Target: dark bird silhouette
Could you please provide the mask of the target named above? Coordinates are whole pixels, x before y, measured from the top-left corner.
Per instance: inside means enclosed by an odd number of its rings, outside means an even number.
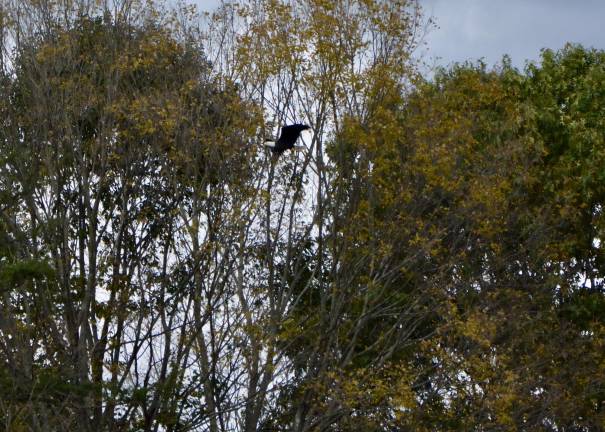
[[[282,127],[280,136],[277,141],[267,140],[265,143],[266,146],[270,147],[272,152],[279,155],[285,151],[293,148],[296,141],[299,137],[302,131],[310,129],[310,126],[302,124],[293,124],[291,125],[287,125]]]

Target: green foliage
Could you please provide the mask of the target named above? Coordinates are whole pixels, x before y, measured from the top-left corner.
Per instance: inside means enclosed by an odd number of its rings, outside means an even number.
[[[599,428],[602,422],[600,388],[605,378],[602,366],[601,321],[603,262],[601,245],[603,164],[599,157],[603,147],[603,53],[569,45],[559,52],[545,51],[540,66],[530,65],[524,74],[504,63],[499,70],[488,71],[484,65],[463,64],[438,73],[432,82],[420,83],[407,100],[381,105],[366,118],[351,118],[328,151],[336,164],[346,205],[338,204],[341,237],[350,243],[345,273],[361,304],[371,305],[374,297],[361,294],[373,289],[418,319],[402,325],[415,331],[407,334],[414,349],[399,348],[390,355],[407,368],[404,377],[411,381],[419,406],[397,424],[450,430],[491,428],[541,430],[549,423],[565,429],[576,427]],[[380,347],[381,335],[389,334],[389,318],[368,322],[371,331],[358,333],[360,346]],[[356,368],[381,360],[380,353],[360,349]],[[375,265],[392,266],[391,279],[377,278],[388,269]],[[366,266],[355,267],[366,256]],[[353,307],[360,314],[366,310]]]
[[[417,138],[427,137],[428,147],[421,147],[420,169],[425,189],[422,195],[446,197],[447,206],[441,204],[436,222],[442,231],[444,253],[432,254],[445,264],[450,307],[443,309],[444,325],[438,331],[437,345],[429,348],[429,356],[437,359],[445,371],[434,376],[434,390],[449,397],[437,412],[448,414],[464,412],[470,424],[494,428],[540,430],[550,423],[565,430],[576,427],[597,428],[603,423],[598,390],[604,381],[600,336],[603,328],[598,317],[602,295],[602,272],[601,229],[602,183],[592,178],[591,172],[601,172],[603,167],[598,155],[603,144],[601,119],[592,115],[605,105],[602,92],[596,90],[604,66],[602,53],[571,45],[558,52],[544,51],[541,66],[530,65],[524,75],[504,64],[500,71],[486,72],[484,66],[460,66],[439,75],[420,94],[421,105],[410,103]]]
[[[11,59],[12,70],[2,75],[2,122],[0,130],[0,338],[0,366],[7,383],[0,407],[0,418],[13,429],[42,430],[92,430],[111,428],[123,430],[155,421],[171,427],[189,422],[174,417],[186,405],[188,419],[196,418],[191,397],[182,387],[181,352],[173,354],[175,364],[150,380],[131,379],[131,366],[140,355],[143,324],[155,326],[160,313],[174,315],[161,321],[166,327],[182,310],[172,305],[192,294],[190,257],[181,258],[182,249],[174,254],[174,245],[183,235],[174,226],[182,226],[181,214],[206,212],[214,220],[225,215],[223,208],[237,193],[244,193],[254,168],[250,140],[256,124],[254,103],[241,100],[234,83],[216,74],[194,41],[177,32],[184,30],[177,22],[162,18],[153,4],[128,3],[132,16],[113,15],[93,7],[85,14],[81,3],[29,3],[33,28],[19,27],[23,21],[13,21],[11,31],[21,32]],[[191,347],[190,329],[182,326],[181,343]],[[171,265],[162,267],[160,250],[171,254]],[[45,14],[49,21],[39,21],[35,13]]]
[[[28,261],[22,261],[0,267],[0,282],[10,285],[21,285],[25,280],[48,279],[54,277],[54,269],[46,262],[34,260],[30,260]]]
[[[124,10],[114,14],[85,2],[28,2],[28,13],[13,7],[0,23],[19,37],[0,78],[0,421],[10,430],[292,430],[296,431],[597,430],[605,428],[605,315],[603,234],[605,230],[605,53],[570,44],[559,51],[543,50],[541,62],[518,72],[506,59],[495,70],[471,62],[439,71],[431,82],[417,77],[410,55],[419,12],[404,1],[323,1],[283,2],[270,0],[224,5],[202,36],[186,24],[187,9],[166,19],[153,5],[124,1]],[[307,152],[268,159],[259,147],[270,113],[284,123],[293,118],[312,123],[314,134]]]

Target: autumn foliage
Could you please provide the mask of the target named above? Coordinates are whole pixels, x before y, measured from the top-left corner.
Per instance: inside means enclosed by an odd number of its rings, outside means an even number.
[[[199,18],[192,8],[124,0],[109,2],[26,0],[0,3],[0,421],[5,431],[493,431],[597,431],[605,428],[605,309],[603,236],[605,221],[605,53],[573,45],[542,51],[540,62],[518,71],[506,57],[495,69],[480,63],[455,65],[424,79],[413,54],[429,24],[416,1],[335,0],[254,0],[223,4],[209,16]],[[273,156],[262,145],[282,124],[309,123],[313,133],[303,134],[304,151]]]

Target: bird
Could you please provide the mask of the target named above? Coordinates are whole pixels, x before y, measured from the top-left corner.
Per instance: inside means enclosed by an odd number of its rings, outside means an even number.
[[[270,147],[272,152],[278,155],[289,149],[295,148],[294,144],[299,137],[302,131],[306,130],[311,129],[308,125],[296,123],[291,125],[286,125],[281,128],[281,132],[280,136],[277,141],[269,140],[265,140],[265,146]]]

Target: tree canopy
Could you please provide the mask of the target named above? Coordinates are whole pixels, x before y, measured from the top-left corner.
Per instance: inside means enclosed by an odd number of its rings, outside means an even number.
[[[605,52],[569,44],[558,50],[543,49],[540,61],[517,71],[506,58],[494,69],[480,63],[457,64],[423,79],[413,55],[428,22],[416,1],[305,0],[301,1],[254,0],[224,4],[202,21],[188,5],[169,10],[160,4],[125,0],[105,2],[27,0],[0,4],[0,421],[6,431],[431,431],[454,430],[587,431],[605,429],[605,305],[603,236],[605,196]],[[276,160],[262,143],[274,124],[308,123],[304,152],[286,152]]]

